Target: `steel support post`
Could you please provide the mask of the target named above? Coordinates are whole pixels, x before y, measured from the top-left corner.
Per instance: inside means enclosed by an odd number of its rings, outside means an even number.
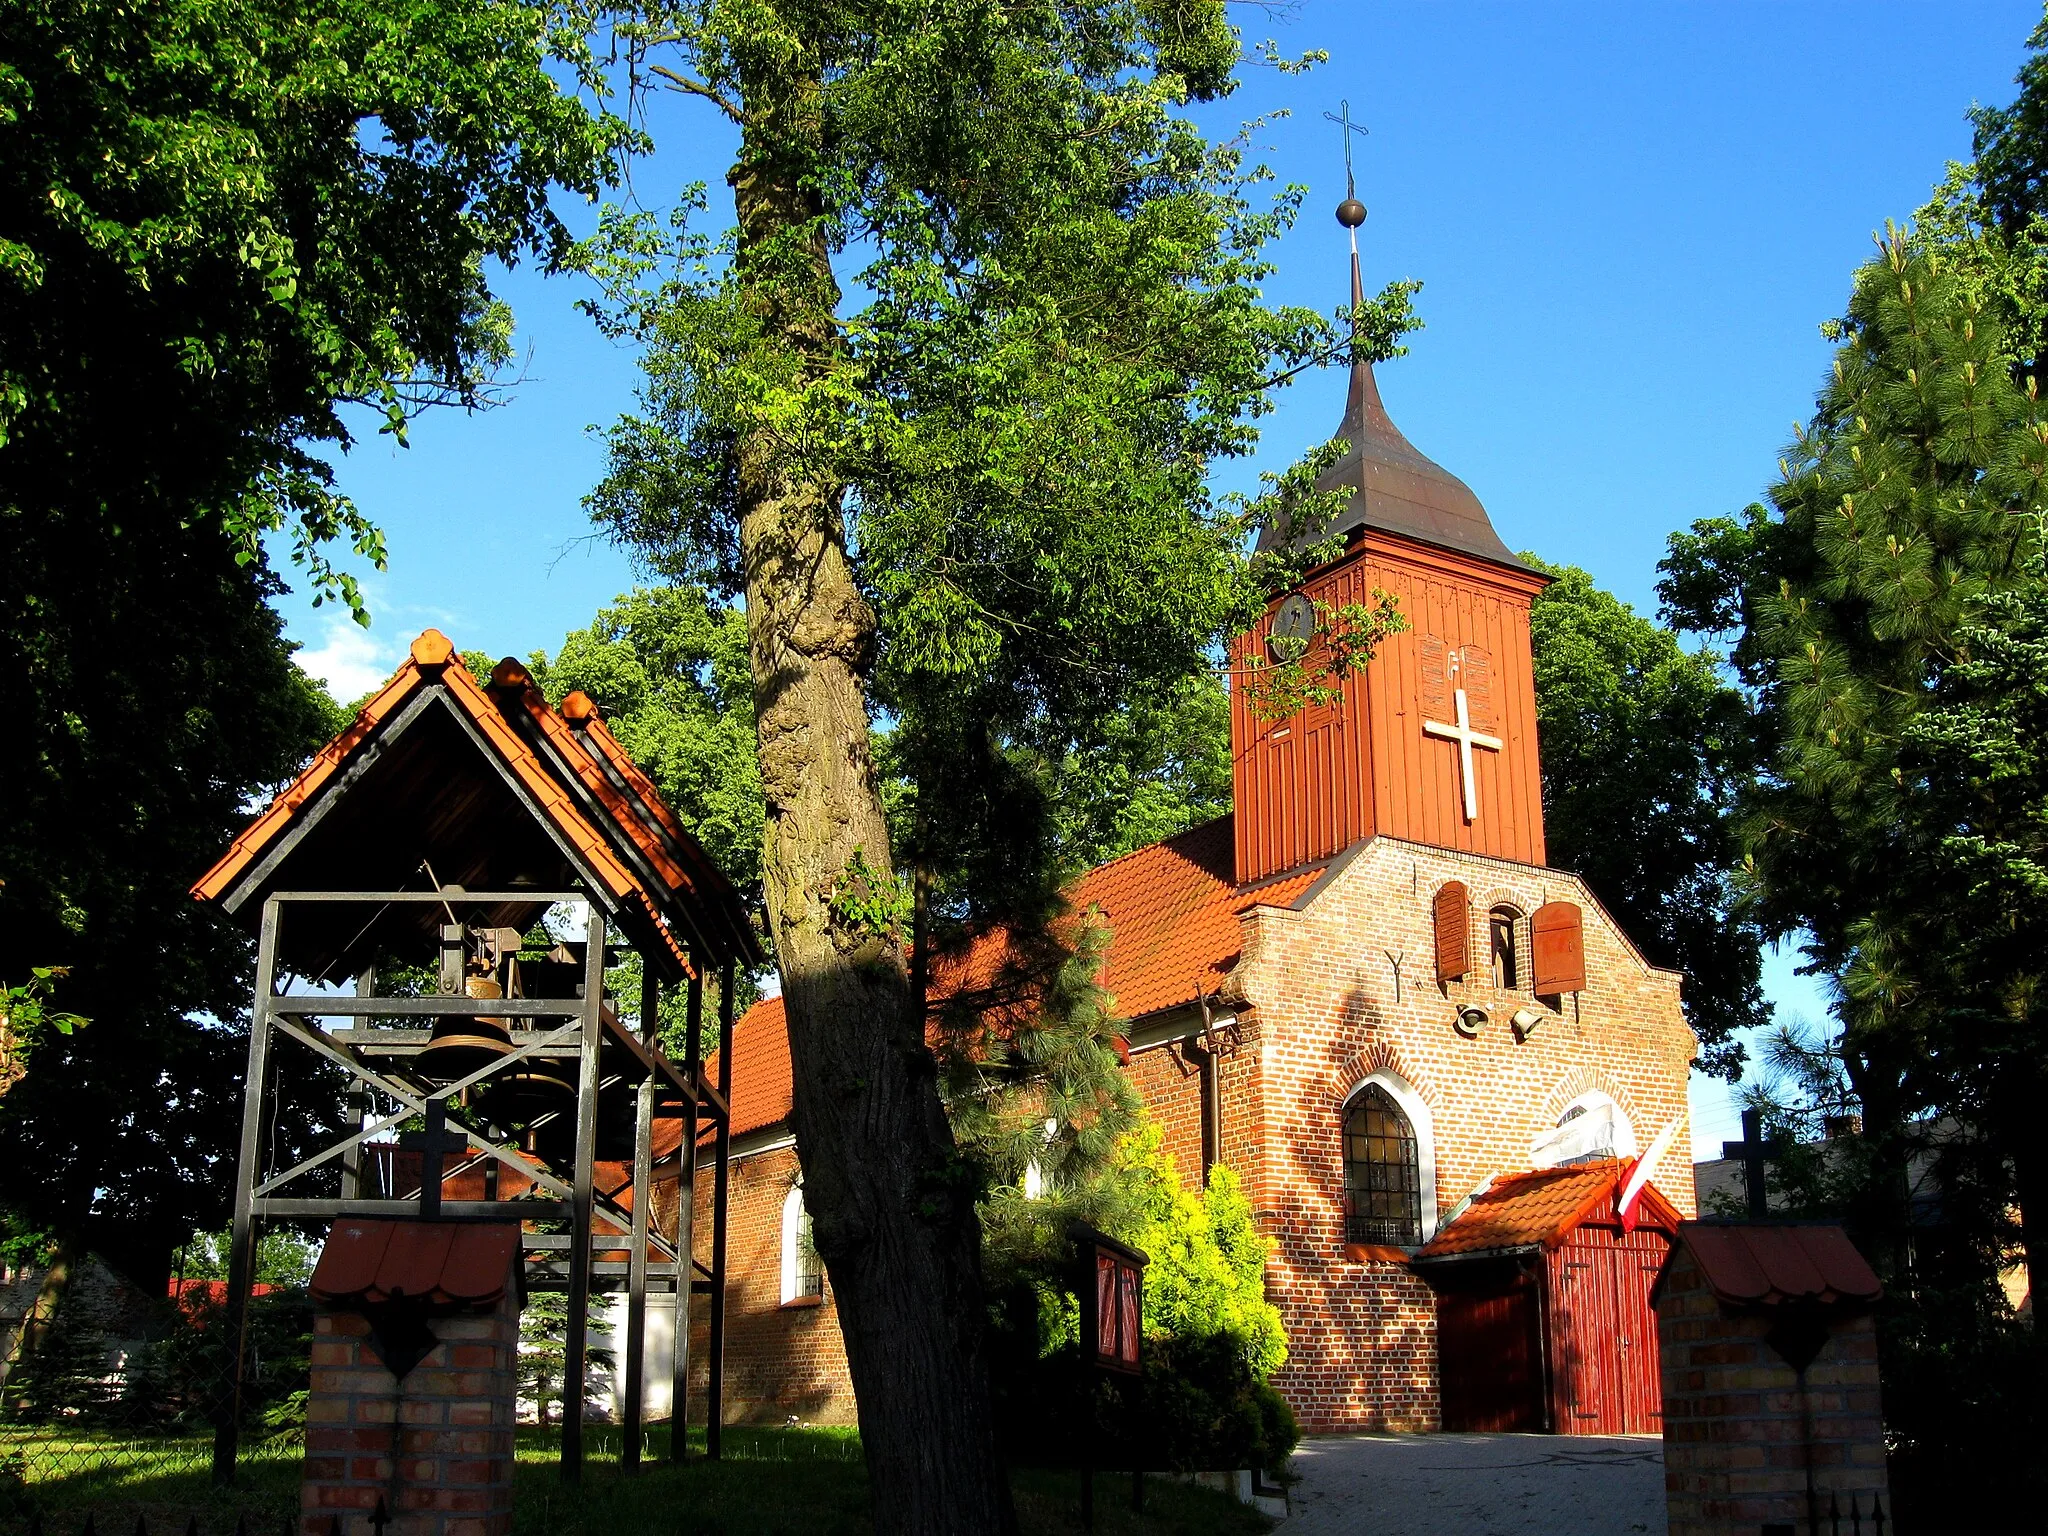
[[[573,1186],[571,1201],[571,1236],[561,1459],[562,1481],[572,1485],[581,1482],[592,1256],[592,1220],[597,1106],[601,1069],[603,978],[605,939],[604,917],[593,901],[587,904],[587,937]]]
[[[361,1147],[350,1148],[342,1159],[341,1196],[342,1200],[354,1200],[362,1194],[362,1177],[363,1165]],[[373,1104],[367,1089],[356,1081],[350,1085],[345,1097],[349,1119],[353,1124],[353,1129],[359,1132],[369,1123]],[[373,997],[376,989],[376,969],[368,965],[358,974],[355,993],[360,997]]]
[[[732,1039],[734,1008],[734,965],[729,960],[720,971],[718,1092],[725,1109],[717,1124],[715,1150],[709,1339],[708,1348],[707,1457],[720,1458],[723,1405],[725,1296],[731,1126]]]
[[[631,1239],[628,1273],[628,1307],[621,1467],[627,1472],[638,1470],[644,1421],[647,1264],[652,1192],[652,1128],[657,1079],[650,1071],[639,1085],[636,1107],[635,1144],[632,1174]],[[640,1037],[651,1048],[656,1042],[659,984],[650,961],[644,959],[640,1006]]]
[[[261,920],[256,980],[252,1003],[244,1107],[235,1184],[225,1329],[229,1341],[229,1377],[216,1420],[212,1468],[213,1483],[225,1487],[233,1483],[237,1450],[248,1305],[253,1271],[254,1227],[253,1192],[259,1176],[271,1026],[270,999],[275,993],[275,968],[280,906],[274,895],[265,901]]]
[[[697,1091],[701,1064],[699,1033],[702,1020],[702,974],[692,974],[687,983],[685,1075],[691,1086],[684,1113],[678,1153],[678,1206],[675,1235],[677,1257],[671,1366],[671,1462],[680,1463],[687,1457],[687,1410],[690,1370],[691,1299],[694,1285],[694,1226],[699,1110]],[[693,970],[701,973],[703,958],[693,951]]]

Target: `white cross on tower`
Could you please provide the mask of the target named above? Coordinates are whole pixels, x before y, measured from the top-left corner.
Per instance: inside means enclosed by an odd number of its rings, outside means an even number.
[[[1476,820],[1477,808],[1474,762],[1472,749],[1476,746],[1499,752],[1504,743],[1497,737],[1476,732],[1471,728],[1466,690],[1461,687],[1455,690],[1456,724],[1450,724],[1425,720],[1422,727],[1425,733],[1458,742],[1459,747],[1465,820],[1469,823]]]

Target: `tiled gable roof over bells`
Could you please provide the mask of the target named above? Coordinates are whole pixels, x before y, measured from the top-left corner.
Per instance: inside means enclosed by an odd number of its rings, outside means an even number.
[[[562,714],[550,708],[516,660],[501,661],[487,688],[472,679],[446,635],[430,629],[414,640],[406,662],[193,887],[193,895],[252,921],[270,892],[329,890],[336,870],[347,870],[351,890],[562,891],[580,885],[669,981],[701,962],[759,964],[762,952],[739,897],[584,701]],[[307,904],[279,936],[281,964],[315,982],[351,976],[383,954],[432,942],[442,913],[418,902],[378,910],[337,902]],[[547,902],[510,899],[479,913],[471,921],[524,930],[540,918]]]

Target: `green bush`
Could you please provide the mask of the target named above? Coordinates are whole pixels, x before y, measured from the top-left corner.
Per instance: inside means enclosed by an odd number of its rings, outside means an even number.
[[[1280,1469],[1300,1439],[1294,1416],[1266,1379],[1286,1360],[1286,1338],[1278,1311],[1264,1296],[1264,1267],[1270,1248],[1234,1175],[1220,1166],[1199,1195],[1184,1188],[1156,1128],[1142,1122],[1087,1184],[1030,1201],[1014,1190],[998,1190],[983,1210],[992,1303],[992,1354],[999,1412],[1012,1440],[1048,1461],[1175,1470]],[[1138,1378],[1111,1381],[1081,1361],[1068,1222],[1079,1218],[1146,1252],[1144,1370]]]

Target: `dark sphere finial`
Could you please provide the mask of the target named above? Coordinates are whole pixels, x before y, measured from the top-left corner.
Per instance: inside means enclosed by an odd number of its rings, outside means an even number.
[[[1356,197],[1348,197],[1337,206],[1336,215],[1339,223],[1347,229],[1356,229],[1365,222],[1367,215],[1366,207]]]

